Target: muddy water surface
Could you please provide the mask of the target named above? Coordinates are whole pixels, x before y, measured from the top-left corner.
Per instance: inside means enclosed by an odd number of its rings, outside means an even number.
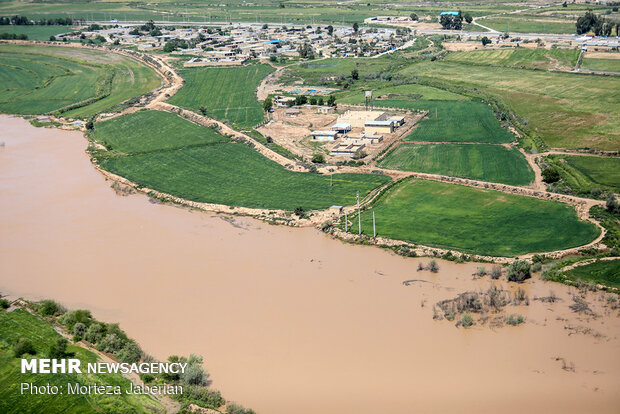
[[[31,127],[24,119],[0,117],[0,198],[0,292],[31,298],[55,298],[70,308],[90,308],[98,319],[118,323],[150,353],[162,359],[171,354],[202,353],[215,385],[227,397],[265,414],[463,412],[618,412],[620,408],[620,323],[616,313],[605,313],[597,294],[588,297],[600,318],[578,317],[569,310],[571,289],[535,280],[523,286],[531,298],[554,292],[565,300],[552,305],[536,301],[512,311],[525,315],[525,325],[493,330],[487,327],[457,328],[453,322],[433,320],[432,304],[467,290],[488,289],[490,280],[471,280],[477,265],[441,262],[439,275],[415,271],[419,262],[427,263],[429,259],[405,259],[376,248],[342,244],[312,229],[277,228],[248,218],[233,219],[149,202],[145,195],[117,196],[85,155],[86,140],[79,133]],[[601,335],[573,334],[571,328],[588,328]],[[404,287],[402,281],[411,279],[423,280]],[[575,370],[562,369],[561,357]]]

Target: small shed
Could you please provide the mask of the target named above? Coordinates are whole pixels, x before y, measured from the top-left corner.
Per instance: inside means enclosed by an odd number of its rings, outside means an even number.
[[[365,121],[365,134],[389,134],[393,133],[394,129],[394,121],[390,120],[380,121]]]
[[[321,106],[318,108],[318,112],[321,114],[327,114],[334,113],[334,108],[331,106]]]
[[[301,113],[302,112],[298,109],[295,108],[285,109],[285,115],[291,117],[295,117]]]
[[[333,141],[337,139],[338,135],[338,131],[324,130],[321,130],[317,131],[313,131],[311,132],[312,140],[315,141],[325,142],[326,141]]]
[[[334,124],[330,128],[330,130],[339,132],[340,133],[345,134],[351,131],[352,127],[350,123],[342,122]]]

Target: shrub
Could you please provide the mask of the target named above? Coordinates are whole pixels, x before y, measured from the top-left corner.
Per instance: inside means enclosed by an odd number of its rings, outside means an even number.
[[[119,352],[125,345],[123,341],[114,333],[108,334],[102,339],[97,347],[98,350],[103,352],[114,353],[112,354]]]
[[[496,280],[500,278],[502,273],[502,268],[500,265],[496,265],[492,267],[490,274],[491,278]]]
[[[478,277],[482,277],[486,275],[486,268],[483,266],[477,268],[476,274]]]
[[[63,315],[60,319],[60,323],[66,326],[71,331],[77,323],[81,323],[85,325],[85,326],[89,326],[92,322],[92,316],[89,310],[74,310]]]
[[[300,218],[303,218],[305,216],[305,212],[304,208],[300,206],[300,207],[295,208],[294,213],[296,215]]]
[[[208,374],[204,370],[200,364],[197,363],[188,365],[184,373],[181,378],[182,382],[189,385],[197,385],[202,386],[206,385],[207,381]]]
[[[0,308],[2,309],[6,309],[10,307],[10,302],[6,299],[0,299]]]
[[[507,269],[506,276],[508,281],[518,282],[522,282],[527,279],[531,277],[531,266],[529,262],[525,261],[516,260],[509,265]]]
[[[232,404],[227,405],[226,412],[226,414],[255,414],[255,412],[254,411],[250,409],[246,409],[242,406],[235,403],[230,403]]]
[[[325,158],[323,154],[317,153],[312,156],[312,162],[316,164],[321,164],[325,163]]]
[[[128,342],[116,355],[122,362],[131,363],[135,363],[139,362],[141,358],[142,352],[141,348],[134,342]]]
[[[436,261],[432,259],[429,265],[429,270],[434,273],[436,273],[439,271],[439,267]]]
[[[560,177],[559,172],[554,168],[550,167],[546,167],[542,172],[543,181],[547,183],[553,183],[559,181]]]
[[[93,344],[99,343],[103,338],[106,332],[106,328],[103,324],[99,323],[95,323],[90,325],[85,334],[84,337],[85,340]]]
[[[22,338],[20,338],[15,345],[13,349],[16,358],[20,358],[22,355],[27,354],[34,355],[36,354],[36,350],[35,350],[33,345],[29,340]]]
[[[542,264],[539,262],[532,264],[531,271],[534,272],[539,272],[542,268]]]
[[[515,326],[520,324],[524,322],[524,320],[523,316],[519,315],[511,314],[506,319],[506,323],[510,325]]]
[[[473,319],[470,313],[467,312],[463,314],[461,318],[461,322],[464,327],[471,327],[469,326],[473,325]]]
[[[59,338],[56,343],[51,346],[49,354],[49,359],[62,359],[66,357],[73,356],[73,353],[67,352],[67,347],[68,343],[67,339],[63,338]]]
[[[72,331],[76,336],[83,337],[86,332],[87,328],[86,325],[80,322],[77,322],[73,327]]]
[[[52,300],[43,300],[38,306],[38,310],[41,315],[46,316],[54,316],[63,314],[66,311],[64,307]]]

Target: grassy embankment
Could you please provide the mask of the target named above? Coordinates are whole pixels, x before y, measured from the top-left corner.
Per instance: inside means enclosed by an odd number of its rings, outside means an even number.
[[[131,59],[102,51],[74,49],[58,47],[1,45],[0,50],[0,84],[5,85],[0,91],[0,111],[8,113],[29,114],[50,113],[61,110],[64,116],[85,118],[110,108],[130,98],[143,94],[159,86],[160,80],[154,71]]]
[[[596,71],[611,72],[615,72],[620,73],[620,59],[593,58],[586,58],[588,57],[582,59],[580,66],[581,69]]]
[[[256,100],[256,90],[263,78],[274,70],[271,66],[264,64],[258,64],[249,66],[226,68],[196,68],[182,69],[180,73],[186,82],[182,89],[175,94],[169,101],[172,104],[187,108],[199,113],[202,106],[205,110],[207,115],[241,129],[249,129],[263,121],[264,115],[261,104]]]
[[[572,193],[584,196],[599,195],[603,192],[608,190],[616,193],[620,192],[620,158],[610,158],[586,156],[551,155],[544,158],[548,163],[559,172],[560,178],[559,187],[567,187]]]
[[[547,70],[561,68],[570,69],[574,68],[580,53],[578,48],[568,49],[536,49],[521,47],[517,48],[510,48],[479,50],[451,53],[446,56],[445,61],[467,64],[483,65]]]
[[[534,252],[543,252],[575,247],[586,244],[596,238],[600,231],[592,224],[580,221],[571,207],[561,203],[444,183],[410,179],[397,184],[381,196],[373,205],[378,236],[471,253],[498,256],[512,256]],[[362,232],[372,235],[372,215],[369,210],[362,212]],[[357,233],[357,217],[351,217],[350,232]]]
[[[19,309],[11,312],[0,311],[0,385],[0,412],[20,414],[30,412],[84,413],[89,412],[124,413],[149,413],[162,410],[161,405],[150,397],[143,395],[125,394],[124,390],[128,389],[130,381],[119,374],[65,374],[43,375],[20,373],[20,357],[15,357],[14,348],[20,339],[30,342],[36,352],[35,358],[49,358],[51,349],[61,337],[51,326],[38,317],[24,310]],[[81,395],[72,395],[67,393],[67,383],[78,383],[82,385],[95,384],[121,386],[122,395],[103,395],[99,394]],[[62,387],[63,395],[20,395],[20,383],[31,383],[37,386],[52,385]],[[75,354],[72,358],[78,358],[85,364],[99,361],[99,357],[86,349],[69,344],[66,351]],[[25,354],[23,358],[30,357]]]
[[[373,189],[389,181],[389,177],[375,174],[335,174],[332,181],[329,176],[320,174],[292,172],[259,154],[244,144],[231,141],[211,129],[195,125],[172,114],[154,111],[143,111],[96,124],[93,136],[96,141],[111,147],[112,151],[101,151],[97,153],[103,168],[127,178],[141,185],[194,201],[257,208],[293,210],[299,206],[306,210],[327,208],[332,205],[349,205],[354,203],[357,189],[363,197]],[[173,139],[167,134],[167,130],[176,131]]]

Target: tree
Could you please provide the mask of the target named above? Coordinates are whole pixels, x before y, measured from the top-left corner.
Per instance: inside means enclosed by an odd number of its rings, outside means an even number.
[[[331,95],[330,95],[328,99],[327,104],[329,106],[335,106],[336,100],[335,96]]]
[[[609,193],[609,194],[606,201],[606,207],[607,211],[613,214],[620,214],[620,204],[616,199],[613,193]]]
[[[94,128],[94,122],[93,124],[92,120],[89,120],[86,124],[85,126],[87,130],[93,130]]]
[[[315,154],[314,154],[312,158],[312,162],[316,164],[321,164],[325,163],[325,159],[323,154],[317,153]]]
[[[87,329],[86,325],[83,323],[79,322],[74,325],[72,330],[75,336],[82,338],[85,334]]]
[[[564,3],[562,5],[563,8],[566,8],[567,7],[567,3],[565,0]]]
[[[114,333],[107,335],[102,339],[97,347],[99,351],[111,353],[115,353],[121,350],[125,345],[120,337]]]
[[[176,48],[175,44],[171,42],[168,42],[164,45],[163,50],[164,52],[169,53],[175,50]]]
[[[142,351],[140,347],[134,342],[128,342],[116,355],[122,362],[131,363],[136,363],[140,361],[142,355]]]
[[[95,344],[101,341],[106,331],[106,329],[104,325],[100,323],[94,323],[89,326],[83,338],[90,343]]]
[[[542,174],[543,180],[547,183],[552,183],[556,182],[560,179],[560,175],[558,171],[555,168],[551,167],[547,167],[542,170]]]
[[[410,19],[414,21],[417,21],[418,19],[418,17],[416,13],[411,13],[410,15]]]
[[[56,41],[56,37],[53,35],[49,37],[49,40],[52,41]]]
[[[59,338],[56,343],[51,346],[49,354],[50,359],[62,359],[68,356],[72,356],[74,354],[66,351],[68,343],[67,338]]]
[[[355,33],[357,33],[359,29],[359,25],[356,21],[353,25],[353,29]]]
[[[161,29],[160,31],[157,27],[149,32],[150,36],[161,36],[162,34]]]
[[[484,36],[481,40],[483,46],[486,46],[488,44],[492,43],[492,42],[488,37]]]
[[[36,351],[33,345],[29,340],[22,338],[20,338],[15,345],[13,349],[16,358],[20,358],[22,355],[26,354],[35,355]]]
[[[577,34],[582,34],[587,33],[594,28],[595,25],[599,22],[599,18],[590,10],[585,13],[585,15],[578,18],[576,24],[576,28]]]
[[[58,315],[64,313],[64,308],[53,300],[44,300],[39,304],[38,309],[39,313],[44,316],[53,316]]]
[[[527,279],[531,277],[531,266],[529,262],[520,260],[516,260],[509,265],[507,269],[506,276],[508,281],[517,282],[522,282]]]
[[[334,29],[332,25],[328,25],[330,26],[327,26],[327,31],[330,36],[334,35],[333,34]]]
[[[298,216],[299,218],[303,218],[305,216],[305,212],[304,208],[300,206],[301,207],[296,207],[294,211],[294,214]]]
[[[273,106],[273,102],[271,97],[267,97],[263,103],[263,109],[266,113],[267,112],[271,110]]]
[[[359,73],[357,69],[353,69],[351,72],[351,78],[354,80],[358,80],[359,78]]]
[[[268,28],[268,24],[264,24],[262,27],[263,30],[267,30]]]
[[[199,110],[203,116],[205,116],[207,112],[207,110],[204,106],[200,106]]]
[[[473,21],[473,19],[471,15],[472,14],[466,13],[463,16],[464,20],[469,24]]]

